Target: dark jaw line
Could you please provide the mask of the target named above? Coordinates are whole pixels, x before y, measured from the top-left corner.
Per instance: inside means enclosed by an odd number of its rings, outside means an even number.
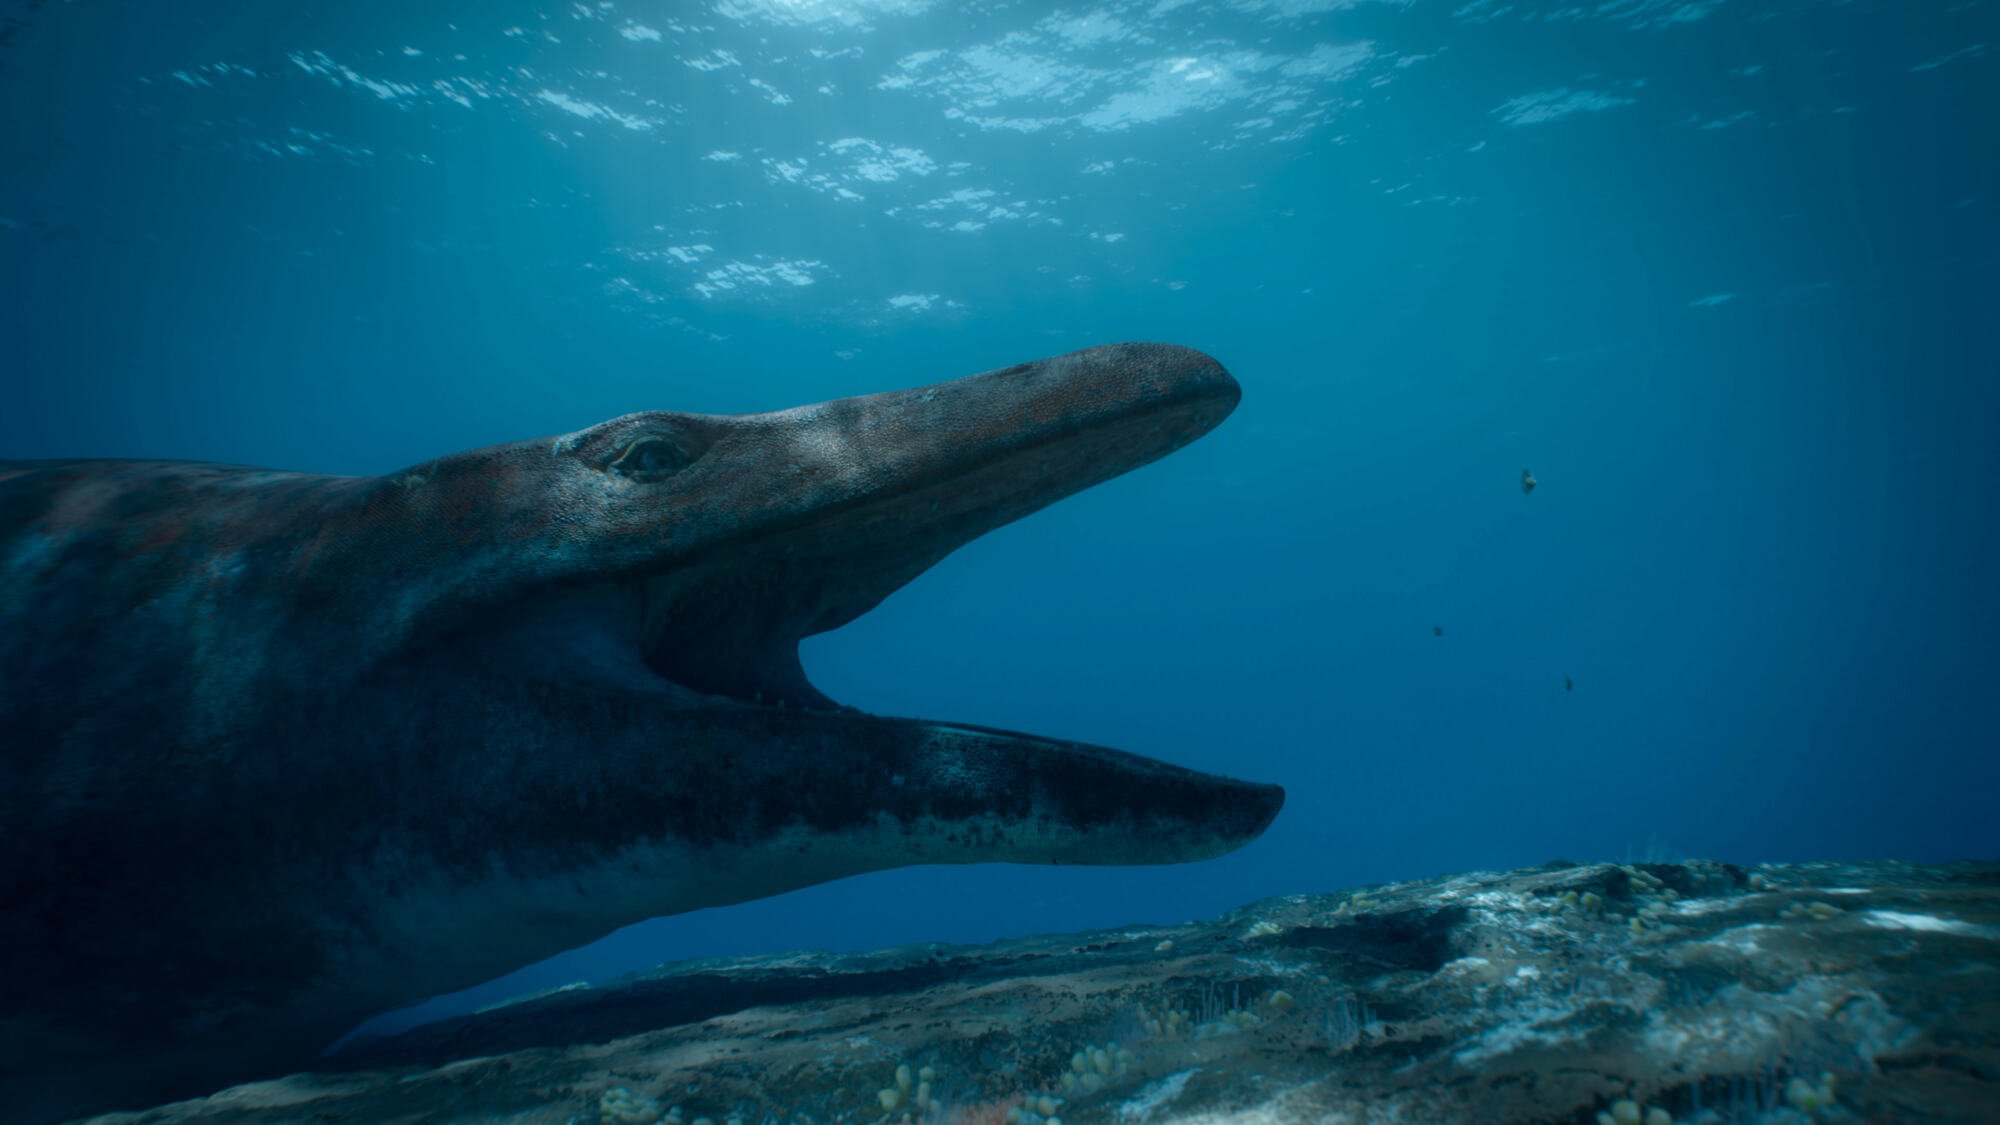
[[[717,705],[771,711],[795,712],[810,715],[838,715],[882,718],[857,708],[839,703],[826,696],[807,682],[805,687],[811,696],[768,694],[756,690],[749,699],[724,694],[702,693],[706,699],[714,701]],[[680,689],[693,691],[684,685],[676,684]]]

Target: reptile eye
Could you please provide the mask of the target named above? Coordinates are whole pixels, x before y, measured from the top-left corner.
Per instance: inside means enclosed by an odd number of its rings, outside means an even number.
[[[629,477],[643,479],[655,479],[680,471],[693,461],[676,443],[664,438],[649,437],[638,440],[629,445],[607,466]]]

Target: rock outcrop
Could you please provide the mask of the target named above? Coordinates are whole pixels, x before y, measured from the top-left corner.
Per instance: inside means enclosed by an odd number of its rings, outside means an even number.
[[[320,1070],[100,1122],[163,1123],[348,1122],[666,1123],[956,1122],[964,1125],[1209,1122],[1944,1122],[2000,1121],[2000,865],[1811,864],[1755,867],[1691,862],[1546,866],[1264,901],[1208,922],[1029,938],[980,947],[921,946],[857,955],[810,954],[680,963],[601,987],[566,989],[353,1048]]]

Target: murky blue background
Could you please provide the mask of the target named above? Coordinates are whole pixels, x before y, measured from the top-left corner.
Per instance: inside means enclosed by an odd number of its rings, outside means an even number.
[[[0,2],[0,456],[151,455],[372,475],[462,448],[573,429],[638,408],[741,412],[934,381],[1117,339],[1184,342],[1220,357],[1246,386],[1239,414],[1201,444],[972,544],[855,625],[807,644],[808,671],[834,698],[869,709],[1060,734],[1287,785],[1291,803],[1263,841],[1221,861],[1179,869],[918,868],[647,924],[474,993],[476,1001],[690,955],[953,940],[1200,916],[1268,895],[1568,857],[1944,858],[2000,855],[2000,737],[1995,718],[2000,429],[2000,12],[1992,2],[1122,0],[1082,5],[855,0],[240,3]]]

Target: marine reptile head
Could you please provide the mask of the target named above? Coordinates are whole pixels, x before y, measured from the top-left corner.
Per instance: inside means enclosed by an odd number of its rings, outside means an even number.
[[[708,712],[741,727],[746,711],[764,711],[771,746],[815,738],[855,776],[880,774],[869,801],[908,796],[908,807],[880,811],[905,824],[939,816],[981,830],[943,832],[965,848],[922,847],[905,862],[1000,860],[1121,863],[1174,862],[1220,854],[1256,837],[1280,809],[1282,789],[1197,773],[1124,753],[1047,738],[929,721],[870,717],[836,704],[808,681],[797,652],[801,639],[851,622],[965,542],[1075,492],[1155,460],[1207,433],[1234,409],[1239,384],[1211,357],[1183,347],[1131,344],[1102,347],[924,387],[739,417],[660,412],[631,414],[561,437],[473,451],[385,479],[375,510],[451,546],[452,564],[438,566],[430,598],[411,599],[414,632],[473,638],[515,667],[538,662],[646,686],[679,727]],[[759,805],[775,830],[780,801]]]

